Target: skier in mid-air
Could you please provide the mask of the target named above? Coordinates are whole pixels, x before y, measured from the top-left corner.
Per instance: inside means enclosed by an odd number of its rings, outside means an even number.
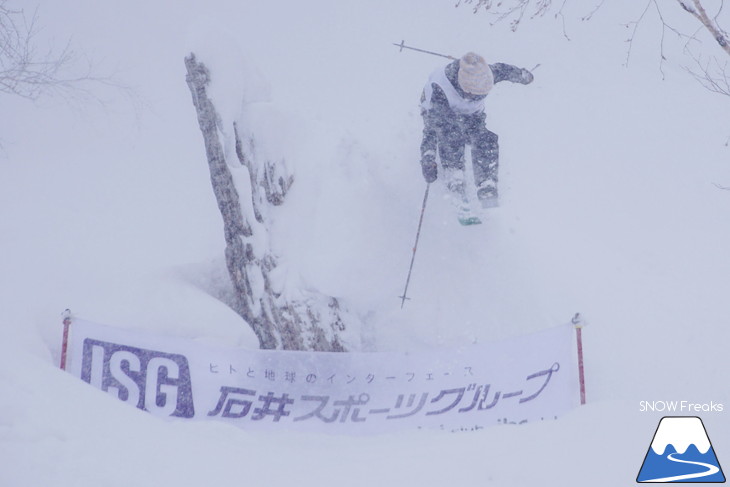
[[[470,51],[462,57],[433,72],[421,95],[421,111],[424,121],[423,139],[421,145],[421,162],[423,175],[427,183],[436,181],[439,171],[436,157],[437,149],[443,172],[443,179],[459,208],[459,218],[462,223],[479,223],[480,219],[472,214],[466,193],[465,168],[465,147],[470,144],[474,178],[478,198],[483,208],[495,207],[498,203],[498,136],[485,127],[484,100],[494,85],[502,81],[526,84],[533,82],[533,74],[526,69],[502,63],[488,64],[482,56]]]

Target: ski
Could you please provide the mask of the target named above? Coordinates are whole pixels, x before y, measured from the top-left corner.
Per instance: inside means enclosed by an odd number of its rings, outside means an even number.
[[[460,216],[459,215],[458,220],[461,225],[466,226],[477,225],[482,223],[481,219],[476,216]]]

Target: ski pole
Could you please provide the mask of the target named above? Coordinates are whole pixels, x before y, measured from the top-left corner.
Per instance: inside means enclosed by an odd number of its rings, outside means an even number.
[[[423,200],[421,212],[419,220],[418,227],[411,260],[407,278],[403,295],[398,297],[402,299],[401,308],[402,309],[404,305],[406,299],[411,299],[407,297],[407,291],[409,284],[413,267],[418,243],[420,236],[421,229],[424,215],[429,192],[430,182],[426,188]]]
[[[399,52],[402,52],[403,48],[408,49],[437,56],[444,57],[453,60],[458,59],[452,56],[438,53],[430,51],[417,48],[404,45],[404,39],[400,44],[396,43],[392,44],[400,48]]]

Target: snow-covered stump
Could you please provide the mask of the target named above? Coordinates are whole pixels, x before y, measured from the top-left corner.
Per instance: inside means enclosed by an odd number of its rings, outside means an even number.
[[[226,265],[236,294],[234,309],[253,329],[259,340],[261,348],[272,349],[328,351],[347,351],[341,336],[346,330],[351,317],[336,298],[307,290],[295,290],[296,299],[289,299],[284,289],[278,289],[271,277],[278,264],[278,260],[271,250],[268,237],[270,208],[282,204],[294,179],[287,172],[283,161],[260,160],[255,151],[255,139],[250,133],[244,138],[240,127],[234,122],[236,154],[241,166],[229,167],[219,135],[222,121],[207,93],[210,77],[208,69],[191,54],[185,60],[187,71],[186,80],[190,89],[204,141],[213,189],[224,224]],[[232,172],[244,169],[249,173],[251,200],[251,212],[246,212],[239,197]],[[254,226],[246,218],[246,213],[254,214],[256,231],[268,234],[254,236]]]

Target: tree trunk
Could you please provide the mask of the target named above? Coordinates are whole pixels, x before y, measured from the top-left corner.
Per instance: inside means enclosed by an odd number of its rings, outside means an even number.
[[[236,294],[235,311],[252,327],[263,349],[346,351],[341,335],[347,330],[351,317],[336,298],[299,290],[297,295],[304,297],[289,301],[283,289],[274,289],[270,275],[279,264],[268,243],[269,208],[283,204],[293,179],[287,172],[283,161],[260,161],[256,154],[254,136],[242,138],[240,127],[234,122],[236,152],[241,166],[230,168],[219,136],[221,120],[207,94],[211,74],[192,54],[185,59],[187,71],[186,79],[192,95],[205,145],[213,189],[223,220],[226,245],[225,255],[227,267]],[[252,197],[252,212],[257,222],[257,231],[265,233],[254,238],[254,228],[245,216],[231,170],[248,170]]]

